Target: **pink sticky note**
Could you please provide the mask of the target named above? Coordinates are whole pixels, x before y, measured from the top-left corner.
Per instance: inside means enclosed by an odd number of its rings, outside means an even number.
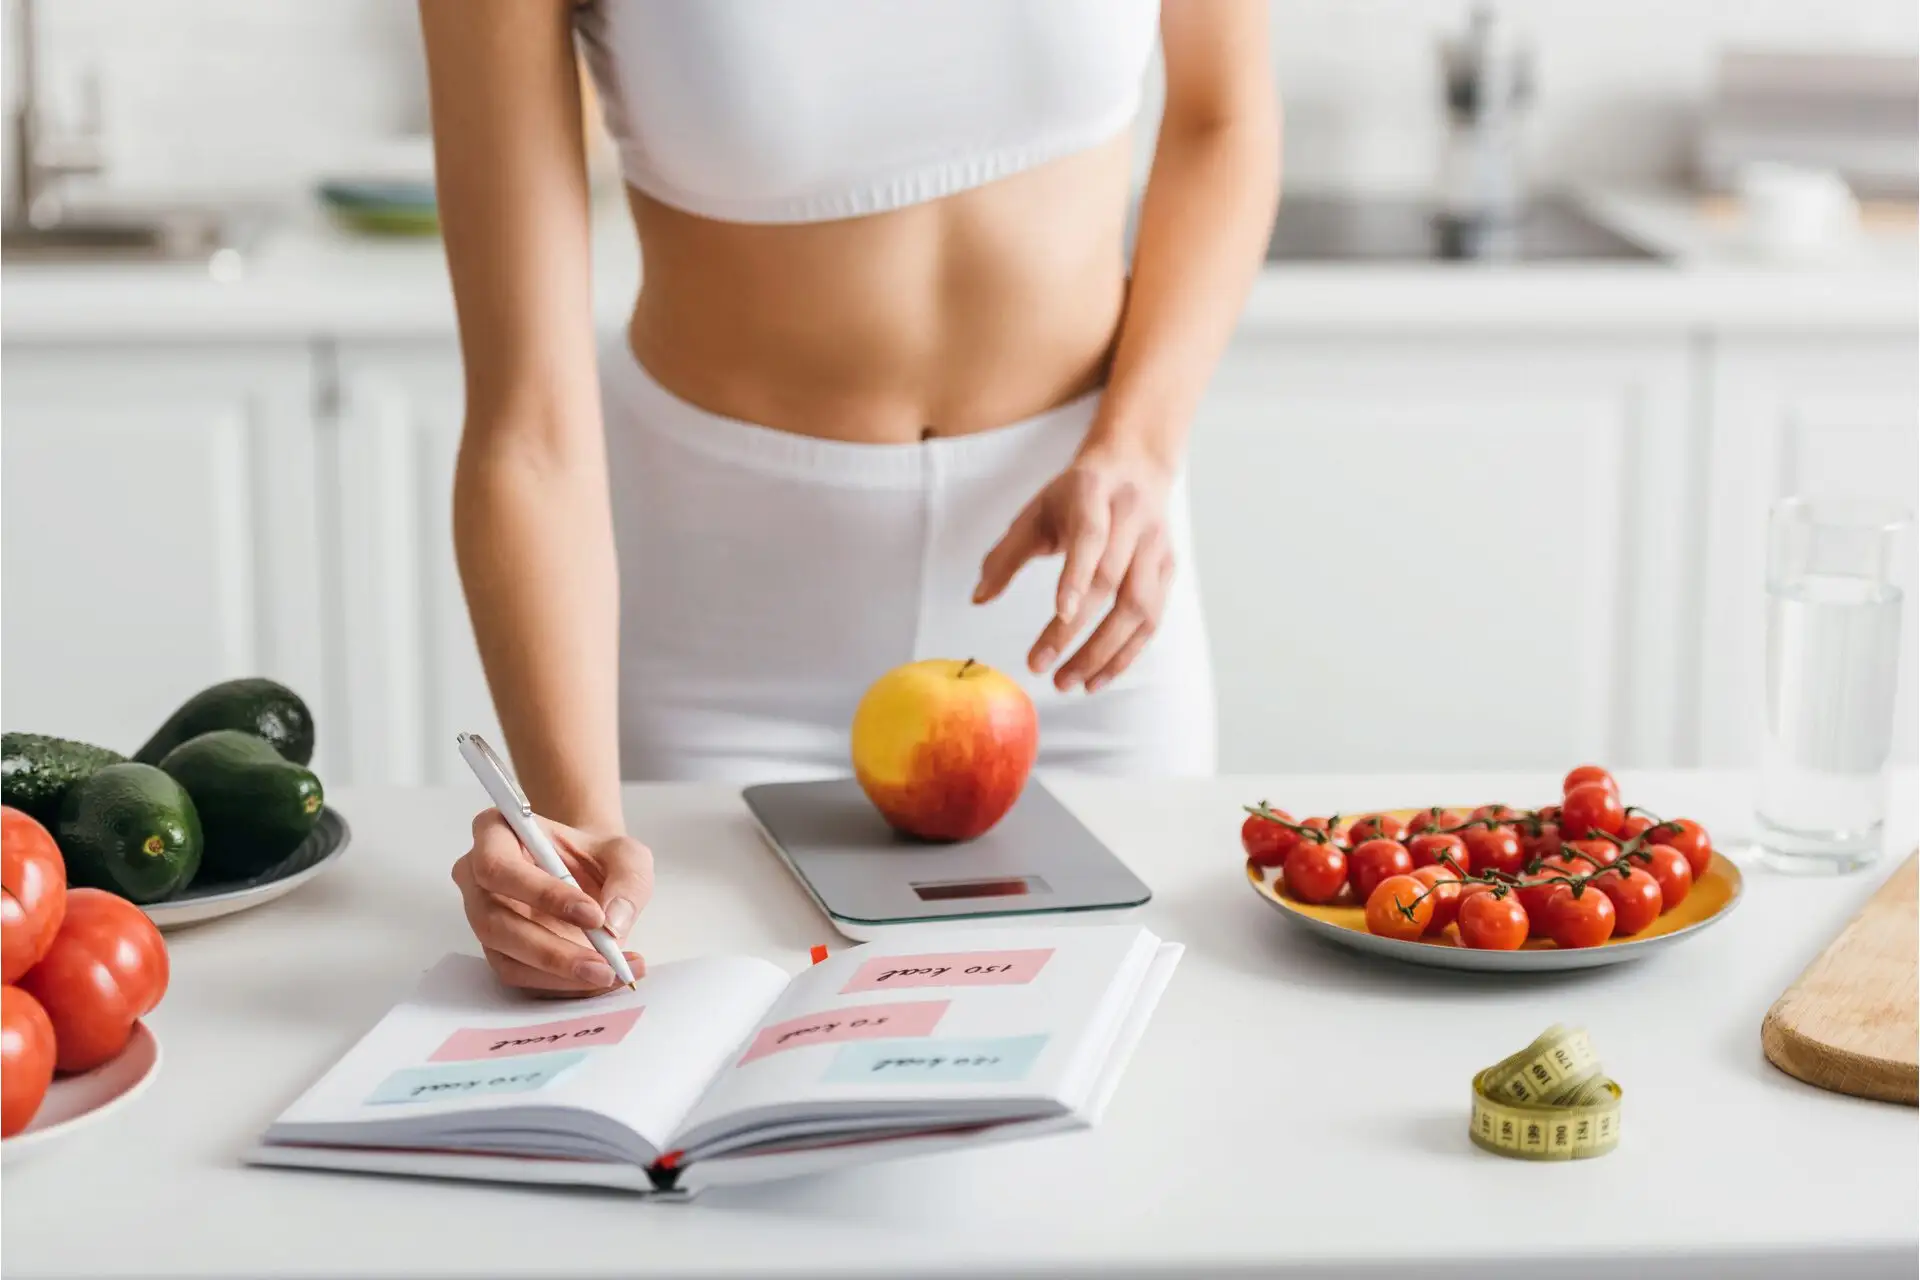
[[[645,1009],[641,1006],[558,1021],[514,1027],[463,1028],[453,1033],[431,1054],[429,1061],[463,1060],[496,1058],[618,1043],[629,1033]]]
[[[841,994],[896,988],[1005,985],[1023,985],[1034,979],[1054,952],[1052,948],[1039,949],[966,952],[876,958],[861,965],[841,990]]]
[[[927,1036],[934,1030],[951,1002],[944,1000],[850,1006],[795,1018],[763,1028],[751,1043],[739,1065],[783,1051],[819,1044],[862,1039]]]

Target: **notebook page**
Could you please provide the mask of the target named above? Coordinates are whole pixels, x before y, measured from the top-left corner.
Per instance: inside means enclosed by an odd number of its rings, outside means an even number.
[[[726,1059],[788,984],[789,974],[766,961],[741,956],[672,962],[649,970],[635,989],[582,1000],[537,999],[502,988],[478,957],[450,955],[428,970],[418,988],[282,1115],[266,1136],[266,1141],[381,1141],[381,1131],[453,1130],[486,1135],[492,1145],[539,1125],[528,1118],[529,1108],[578,1108],[606,1116],[660,1150]],[[502,1113],[492,1129],[486,1117]]]
[[[691,1112],[674,1143],[689,1150],[750,1124],[788,1122],[812,1115],[872,1121],[894,1115],[1045,1114],[1077,1105],[1075,1082],[1089,1080],[1087,1050],[1093,1037],[1110,1044],[1113,1025],[1156,954],[1159,940],[1140,926],[1059,926],[997,929],[935,927],[849,949],[797,975]]]

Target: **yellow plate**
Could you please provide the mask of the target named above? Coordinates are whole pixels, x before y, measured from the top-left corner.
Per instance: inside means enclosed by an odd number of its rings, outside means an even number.
[[[1474,950],[1461,945],[1455,925],[1436,937],[1413,942],[1377,936],[1366,930],[1363,905],[1311,905],[1287,898],[1278,891],[1279,869],[1246,866],[1246,875],[1257,893],[1284,917],[1340,945],[1429,966],[1486,971],[1515,972],[1560,970],[1601,966],[1639,958],[1692,935],[1729,914],[1742,895],[1743,881],[1738,867],[1716,852],[1705,875],[1697,881],[1684,901],[1636,935],[1611,939],[1595,948],[1562,949],[1545,940],[1530,939],[1517,951]],[[1424,809],[1387,811],[1404,820]]]

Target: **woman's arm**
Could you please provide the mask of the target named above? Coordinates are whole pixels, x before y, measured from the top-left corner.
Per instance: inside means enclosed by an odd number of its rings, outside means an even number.
[[[570,0],[421,0],[436,151],[437,196],[456,303],[465,374],[466,414],[454,487],[454,537],[461,578],[487,679],[522,786],[539,813],[574,829],[567,840],[582,881],[602,902],[540,874],[499,820],[477,822],[475,849],[455,867],[472,922],[500,975],[519,984],[566,990],[610,985],[606,966],[562,920],[624,934],[650,889],[651,865],[644,849],[623,837],[617,741],[617,577],[594,358],[586,181]]]
[[[1165,5],[1161,22],[1167,97],[1153,165],[1142,203],[1128,300],[1101,406],[1073,467],[1040,494],[988,556],[976,600],[991,599],[1034,556],[1065,552],[1054,618],[1029,655],[1033,670],[1045,671],[1111,599],[1113,607],[1090,638],[1054,675],[1057,687],[1097,689],[1124,670],[1153,634],[1173,567],[1162,524],[1165,497],[1183,456],[1188,428],[1262,259],[1278,198],[1281,137],[1269,56],[1266,0],[1183,0]]]

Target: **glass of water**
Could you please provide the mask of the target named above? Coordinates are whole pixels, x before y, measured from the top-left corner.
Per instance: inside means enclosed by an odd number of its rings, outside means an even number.
[[[1779,501],[1771,512],[1767,568],[1766,712],[1757,813],[1759,855],[1775,868],[1800,873],[1840,873],[1869,865],[1880,855],[1894,722],[1903,608],[1901,581],[1912,514],[1891,500],[1792,498]]]

